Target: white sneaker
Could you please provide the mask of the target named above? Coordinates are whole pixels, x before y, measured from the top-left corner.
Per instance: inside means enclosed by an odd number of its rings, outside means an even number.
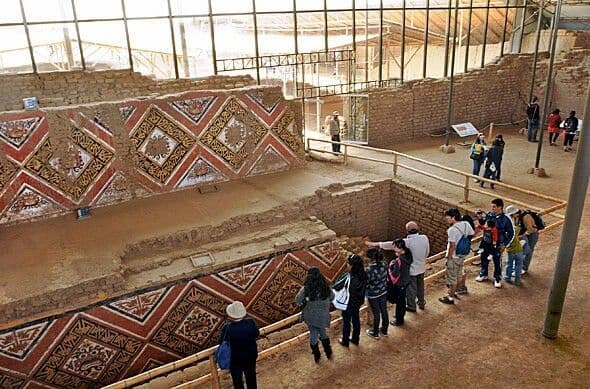
[[[523,270],[522,269],[521,276],[527,274],[527,270]]]
[[[511,274],[512,277],[515,277],[515,272],[514,270]]]
[[[502,286],[501,281],[499,281],[495,280],[494,283],[495,288],[501,288]]]
[[[480,275],[476,277],[475,281],[480,282],[482,282],[488,279],[488,277],[486,276],[482,276]]]

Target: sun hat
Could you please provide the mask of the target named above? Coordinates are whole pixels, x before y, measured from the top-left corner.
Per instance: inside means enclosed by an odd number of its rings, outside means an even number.
[[[509,215],[510,216],[519,212],[519,209],[514,205],[509,205],[505,210],[505,214]]]
[[[339,112],[338,111],[334,111],[333,114],[335,116],[339,116]]]
[[[226,313],[230,319],[236,320],[240,320],[246,316],[246,309],[241,301],[234,301],[233,303],[229,304],[226,308]]]

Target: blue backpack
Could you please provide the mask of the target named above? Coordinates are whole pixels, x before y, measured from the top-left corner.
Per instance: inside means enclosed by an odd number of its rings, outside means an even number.
[[[231,349],[229,340],[229,336],[228,334],[229,330],[226,330],[224,337],[221,343],[217,348],[215,352],[215,359],[220,369],[225,370],[230,368],[231,360]],[[227,324],[228,327],[231,324]]]
[[[455,249],[455,253],[459,256],[464,256],[469,254],[471,250],[471,242],[467,235],[463,234],[461,231],[462,235],[462,236],[459,241],[458,241]],[[455,226],[458,230],[460,230],[459,228]]]

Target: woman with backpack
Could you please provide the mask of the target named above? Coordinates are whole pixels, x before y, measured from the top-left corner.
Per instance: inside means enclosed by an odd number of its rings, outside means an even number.
[[[395,318],[390,321],[390,324],[394,326],[402,326],[404,323],[404,319],[406,311],[406,289],[410,282],[410,266],[413,261],[412,253],[407,247],[404,239],[398,239],[393,242],[393,247],[396,257],[390,262],[388,270],[388,279],[389,287],[388,298],[391,303],[395,303]]]
[[[364,267],[362,258],[355,254],[348,256],[349,273],[348,271],[349,283],[349,298],[347,308],[342,311],[343,323],[342,332],[342,336],[338,341],[343,347],[348,347],[350,343],[358,346],[360,339],[360,308],[364,302],[367,283],[367,276]],[[338,283],[333,288],[338,289]],[[351,333],[351,323],[352,325],[352,336]]]
[[[499,140],[497,139],[493,142],[492,146],[488,151],[486,155],[485,169],[483,177],[493,180],[497,180],[497,172],[499,168],[502,161],[503,151],[504,150]],[[480,183],[480,187],[484,187],[485,184],[483,180]],[[494,183],[489,186],[494,190]]]
[[[486,156],[485,146],[486,144],[485,140],[485,136],[483,133],[479,133],[476,139],[472,145],[470,151],[470,158],[473,162],[472,174],[478,176],[479,176],[482,164],[485,160]],[[475,179],[475,182],[480,182],[480,179]]]
[[[387,292],[387,265],[383,260],[383,256],[379,248],[369,248],[366,254],[369,259],[369,265],[365,270],[367,277],[367,297],[373,316],[373,328],[367,330],[367,335],[376,338],[380,335],[387,336],[389,321],[386,296]]]
[[[296,296],[295,301],[298,306],[302,307],[302,319],[308,327],[310,334],[310,346],[316,363],[318,363],[321,357],[321,353],[319,349],[318,338],[321,342],[327,358],[331,360],[332,352],[329,338],[326,330],[330,325],[330,304],[334,297],[334,294],[325,278],[317,267],[310,267],[308,271],[304,284]]]

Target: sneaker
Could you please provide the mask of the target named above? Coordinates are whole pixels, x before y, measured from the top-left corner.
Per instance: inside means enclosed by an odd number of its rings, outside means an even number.
[[[439,298],[439,301],[445,304],[454,304],[454,299],[453,299],[448,296],[446,296]]]
[[[417,311],[416,308],[406,306],[406,311],[415,313]]]
[[[514,277],[515,277],[515,271],[512,271],[511,276]],[[506,280],[506,277],[505,278]]]
[[[502,286],[501,281],[497,280],[495,280],[494,283],[494,287],[497,288],[501,288]]]
[[[373,339],[377,339],[379,338],[379,334],[370,329],[366,331],[366,334],[370,337],[375,338]]]
[[[479,275],[479,276],[475,278],[475,281],[480,282],[482,282],[488,279],[488,277],[487,276],[483,276]]]
[[[405,323],[398,321],[396,320],[398,319],[393,319],[390,321],[390,325],[395,326],[401,326]]]
[[[418,305],[419,309],[424,310],[425,308],[425,304],[420,304]]]
[[[521,276],[527,274],[527,270],[525,270],[523,269],[521,273]]]
[[[344,347],[349,347],[349,342],[347,342],[343,339],[345,338],[340,337],[338,340],[338,343]]]
[[[468,290],[466,286],[464,285],[462,286],[458,289],[456,293],[460,295],[468,294]]]
[[[382,337],[388,337],[388,334],[386,332],[382,332],[381,330],[380,335]]]

